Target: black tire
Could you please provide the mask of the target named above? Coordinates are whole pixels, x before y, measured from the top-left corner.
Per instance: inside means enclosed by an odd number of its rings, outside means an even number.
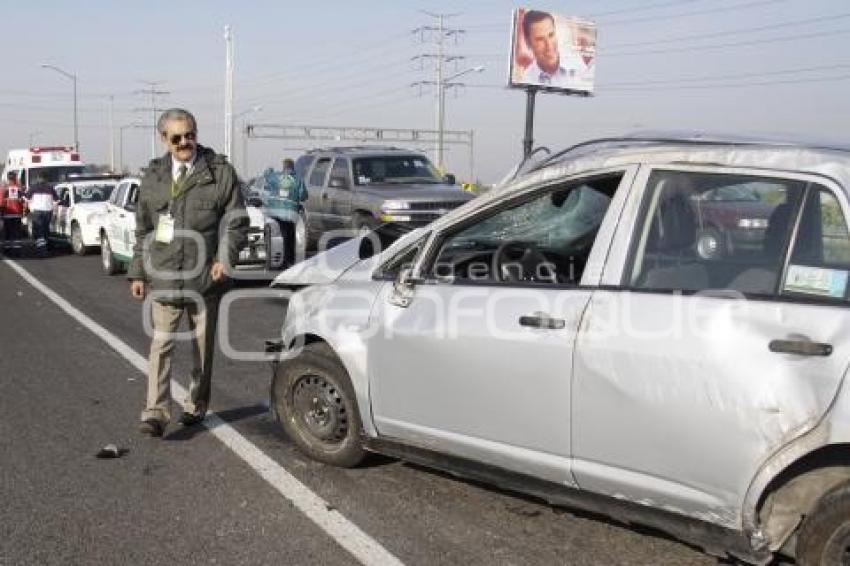
[[[371,231],[378,227],[378,221],[371,215],[364,213],[356,213],[352,219],[352,226],[355,230],[362,231]]]
[[[71,246],[74,253],[79,256],[85,256],[88,250],[83,242],[81,228],[76,222],[72,224],[71,231]]]
[[[104,274],[111,276],[117,274],[121,269],[121,265],[115,258],[112,252],[108,237],[104,232],[101,236],[101,264]]]
[[[805,518],[799,530],[796,546],[797,564],[801,566],[837,566],[850,564],[850,481],[834,489],[821,498],[814,508]]]
[[[366,454],[362,444],[362,426],[353,387],[345,369],[329,347],[323,343],[308,344],[297,357],[281,364],[276,374],[272,388],[272,396],[278,420],[286,433],[295,443],[301,451],[314,460],[340,467],[355,467],[362,461]]]

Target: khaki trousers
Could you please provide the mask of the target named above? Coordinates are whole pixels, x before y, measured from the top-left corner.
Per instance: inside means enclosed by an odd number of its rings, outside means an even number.
[[[151,347],[149,361],[146,408],[142,413],[142,420],[155,419],[166,425],[170,420],[171,412],[171,357],[175,343],[175,336],[184,311],[188,316],[189,327],[192,335],[193,368],[188,398],[184,401],[184,411],[194,414],[204,414],[207,410],[210,402],[212,364],[215,347],[215,337],[220,297],[204,298],[203,305],[190,300],[179,306],[152,301],[152,324],[154,331]]]

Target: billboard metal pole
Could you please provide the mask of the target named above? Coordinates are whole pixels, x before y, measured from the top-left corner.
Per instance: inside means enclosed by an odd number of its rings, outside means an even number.
[[[531,87],[526,89],[527,99],[525,121],[525,130],[523,142],[523,157],[527,158],[531,155],[533,147],[533,133],[534,125],[535,99],[538,88]]]

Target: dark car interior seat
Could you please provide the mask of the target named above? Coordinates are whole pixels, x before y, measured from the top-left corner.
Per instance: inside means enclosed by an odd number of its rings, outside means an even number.
[[[783,255],[788,237],[793,209],[790,203],[784,203],[777,206],[770,215],[762,244],[763,256],[770,264],[770,268],[762,267],[751,267],[743,271],[730,282],[727,287],[744,293],[763,294],[774,293]]]
[[[671,196],[658,206],[650,228],[645,252],[648,259],[653,257],[657,265],[647,271],[640,286],[644,288],[678,290],[700,290],[708,287],[708,278],[706,270],[695,258],[693,248],[696,241],[697,221],[694,210],[686,195],[679,193]]]

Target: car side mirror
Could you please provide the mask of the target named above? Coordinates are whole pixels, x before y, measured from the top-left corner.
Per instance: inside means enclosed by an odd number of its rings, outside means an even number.
[[[344,189],[348,189],[349,187],[347,179],[344,177],[335,176],[330,178],[329,185],[330,188]]]
[[[136,204],[130,203],[129,203],[124,206],[124,209],[130,212],[135,212],[137,207]]]
[[[443,178],[444,183],[450,185],[455,185],[456,183],[456,179],[455,175],[448,173],[450,174],[445,174]]]
[[[422,280],[413,277],[413,267],[407,266],[401,269],[393,284],[393,289],[388,299],[391,304],[400,307],[405,308],[409,306],[413,299],[415,291],[415,285]]]
[[[260,197],[252,196],[247,199],[246,204],[249,206],[259,208],[263,206],[263,201]]]

